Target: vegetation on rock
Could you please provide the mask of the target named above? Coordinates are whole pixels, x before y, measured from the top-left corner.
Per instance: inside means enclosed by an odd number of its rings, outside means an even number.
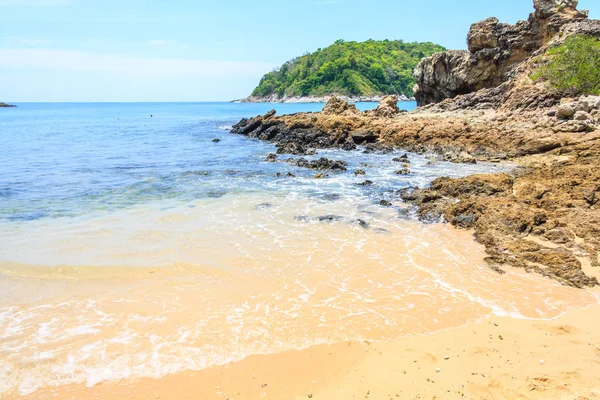
[[[253,91],[252,96],[262,97],[275,96],[282,98],[286,96],[321,96],[333,94],[352,96],[370,96],[392,94],[412,96],[414,83],[413,70],[421,59],[437,52],[444,51],[443,47],[429,42],[423,43],[406,43],[400,40],[392,41],[386,40],[380,41],[370,40],[363,42],[346,42],[340,39],[331,46],[286,62],[279,68],[267,74],[262,78],[258,87]]]
[[[575,94],[587,94],[600,95],[600,41],[596,37],[581,35],[576,35],[566,39],[564,43],[548,51],[549,61],[543,65],[534,73],[533,78],[547,80],[554,88]]]

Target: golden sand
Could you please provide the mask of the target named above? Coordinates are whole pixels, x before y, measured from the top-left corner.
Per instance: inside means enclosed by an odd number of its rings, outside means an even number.
[[[483,262],[485,254],[468,233],[440,224],[425,225],[398,217],[393,210],[366,207],[361,215],[339,203],[340,220],[324,222],[313,219],[328,210],[319,202],[256,207],[262,199],[252,198],[212,204],[205,209],[132,210],[62,227],[38,225],[27,231],[3,236],[14,261],[0,262],[0,395],[5,398],[58,399],[117,398],[272,399],[321,398],[325,399],[370,398],[459,398],[462,392],[477,398],[509,398],[547,371],[549,392],[565,372],[580,374],[572,379],[591,393],[593,382],[587,375],[597,368],[597,320],[591,317],[599,310],[597,293],[565,287],[551,280],[515,270],[499,276]],[[355,222],[358,215],[370,222],[368,230]],[[34,265],[44,255],[48,265]],[[572,326],[563,335],[560,326]]]

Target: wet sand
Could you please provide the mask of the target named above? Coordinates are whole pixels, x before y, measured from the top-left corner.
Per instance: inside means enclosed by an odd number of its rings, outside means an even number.
[[[105,383],[89,388],[82,385],[71,385],[52,390],[41,390],[26,399],[94,399],[117,398],[145,399],[366,399],[600,399],[600,318],[600,306],[596,305],[586,309],[572,310],[556,320],[537,321],[499,317],[489,317],[479,322],[429,335],[410,337],[387,343],[350,342],[329,346],[318,346],[302,351],[291,351],[272,355],[252,356],[240,362],[196,372],[186,372],[157,379],[127,380],[115,383]]]
[[[500,276],[485,264],[483,247],[474,242],[471,233],[440,224],[424,224],[399,216],[397,209],[337,202],[338,219],[318,220],[332,208],[331,203],[290,199],[263,207],[266,198],[253,196],[198,203],[193,208],[141,208],[86,220],[41,222],[4,234],[6,258],[21,258],[20,262],[0,262],[0,387],[3,398],[58,399],[126,398],[277,399],[315,398],[334,399],[417,395],[429,398],[457,395],[456,390],[477,394],[504,380],[515,384],[549,370],[557,380],[565,372],[580,372],[582,382],[592,385],[586,374],[597,366],[589,357],[598,343],[597,329],[598,293],[563,286],[550,279],[512,269]],[[562,325],[574,327],[572,337],[555,330]],[[360,216],[370,223],[367,229],[355,222]],[[54,260],[50,265],[34,265],[41,259]]]

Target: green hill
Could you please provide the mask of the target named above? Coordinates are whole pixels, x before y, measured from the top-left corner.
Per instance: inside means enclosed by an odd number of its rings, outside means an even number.
[[[413,70],[421,59],[434,53],[444,51],[444,47],[431,43],[405,43],[400,40],[392,41],[386,40],[380,41],[370,40],[363,42],[346,42],[338,39],[333,45],[310,54],[306,54],[287,62],[277,69],[265,75],[251,95],[258,97],[267,97],[275,95],[281,98],[285,96],[321,96],[333,94],[352,96],[369,96],[391,94],[411,96],[414,83]]]

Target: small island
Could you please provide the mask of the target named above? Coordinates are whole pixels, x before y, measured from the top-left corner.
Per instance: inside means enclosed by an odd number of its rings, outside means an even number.
[[[413,100],[413,88],[415,83],[413,72],[420,60],[435,53],[445,51],[444,47],[429,42],[419,43],[406,43],[400,40],[391,40],[356,42],[339,40],[330,46],[288,61],[275,70],[264,75],[259,84],[248,98],[233,102],[259,102],[290,103],[325,102],[334,95],[348,101],[369,101],[378,102],[388,95],[395,95],[402,101]]]
[[[15,105],[5,104],[7,103],[0,102],[0,108],[12,108],[16,107]]]

